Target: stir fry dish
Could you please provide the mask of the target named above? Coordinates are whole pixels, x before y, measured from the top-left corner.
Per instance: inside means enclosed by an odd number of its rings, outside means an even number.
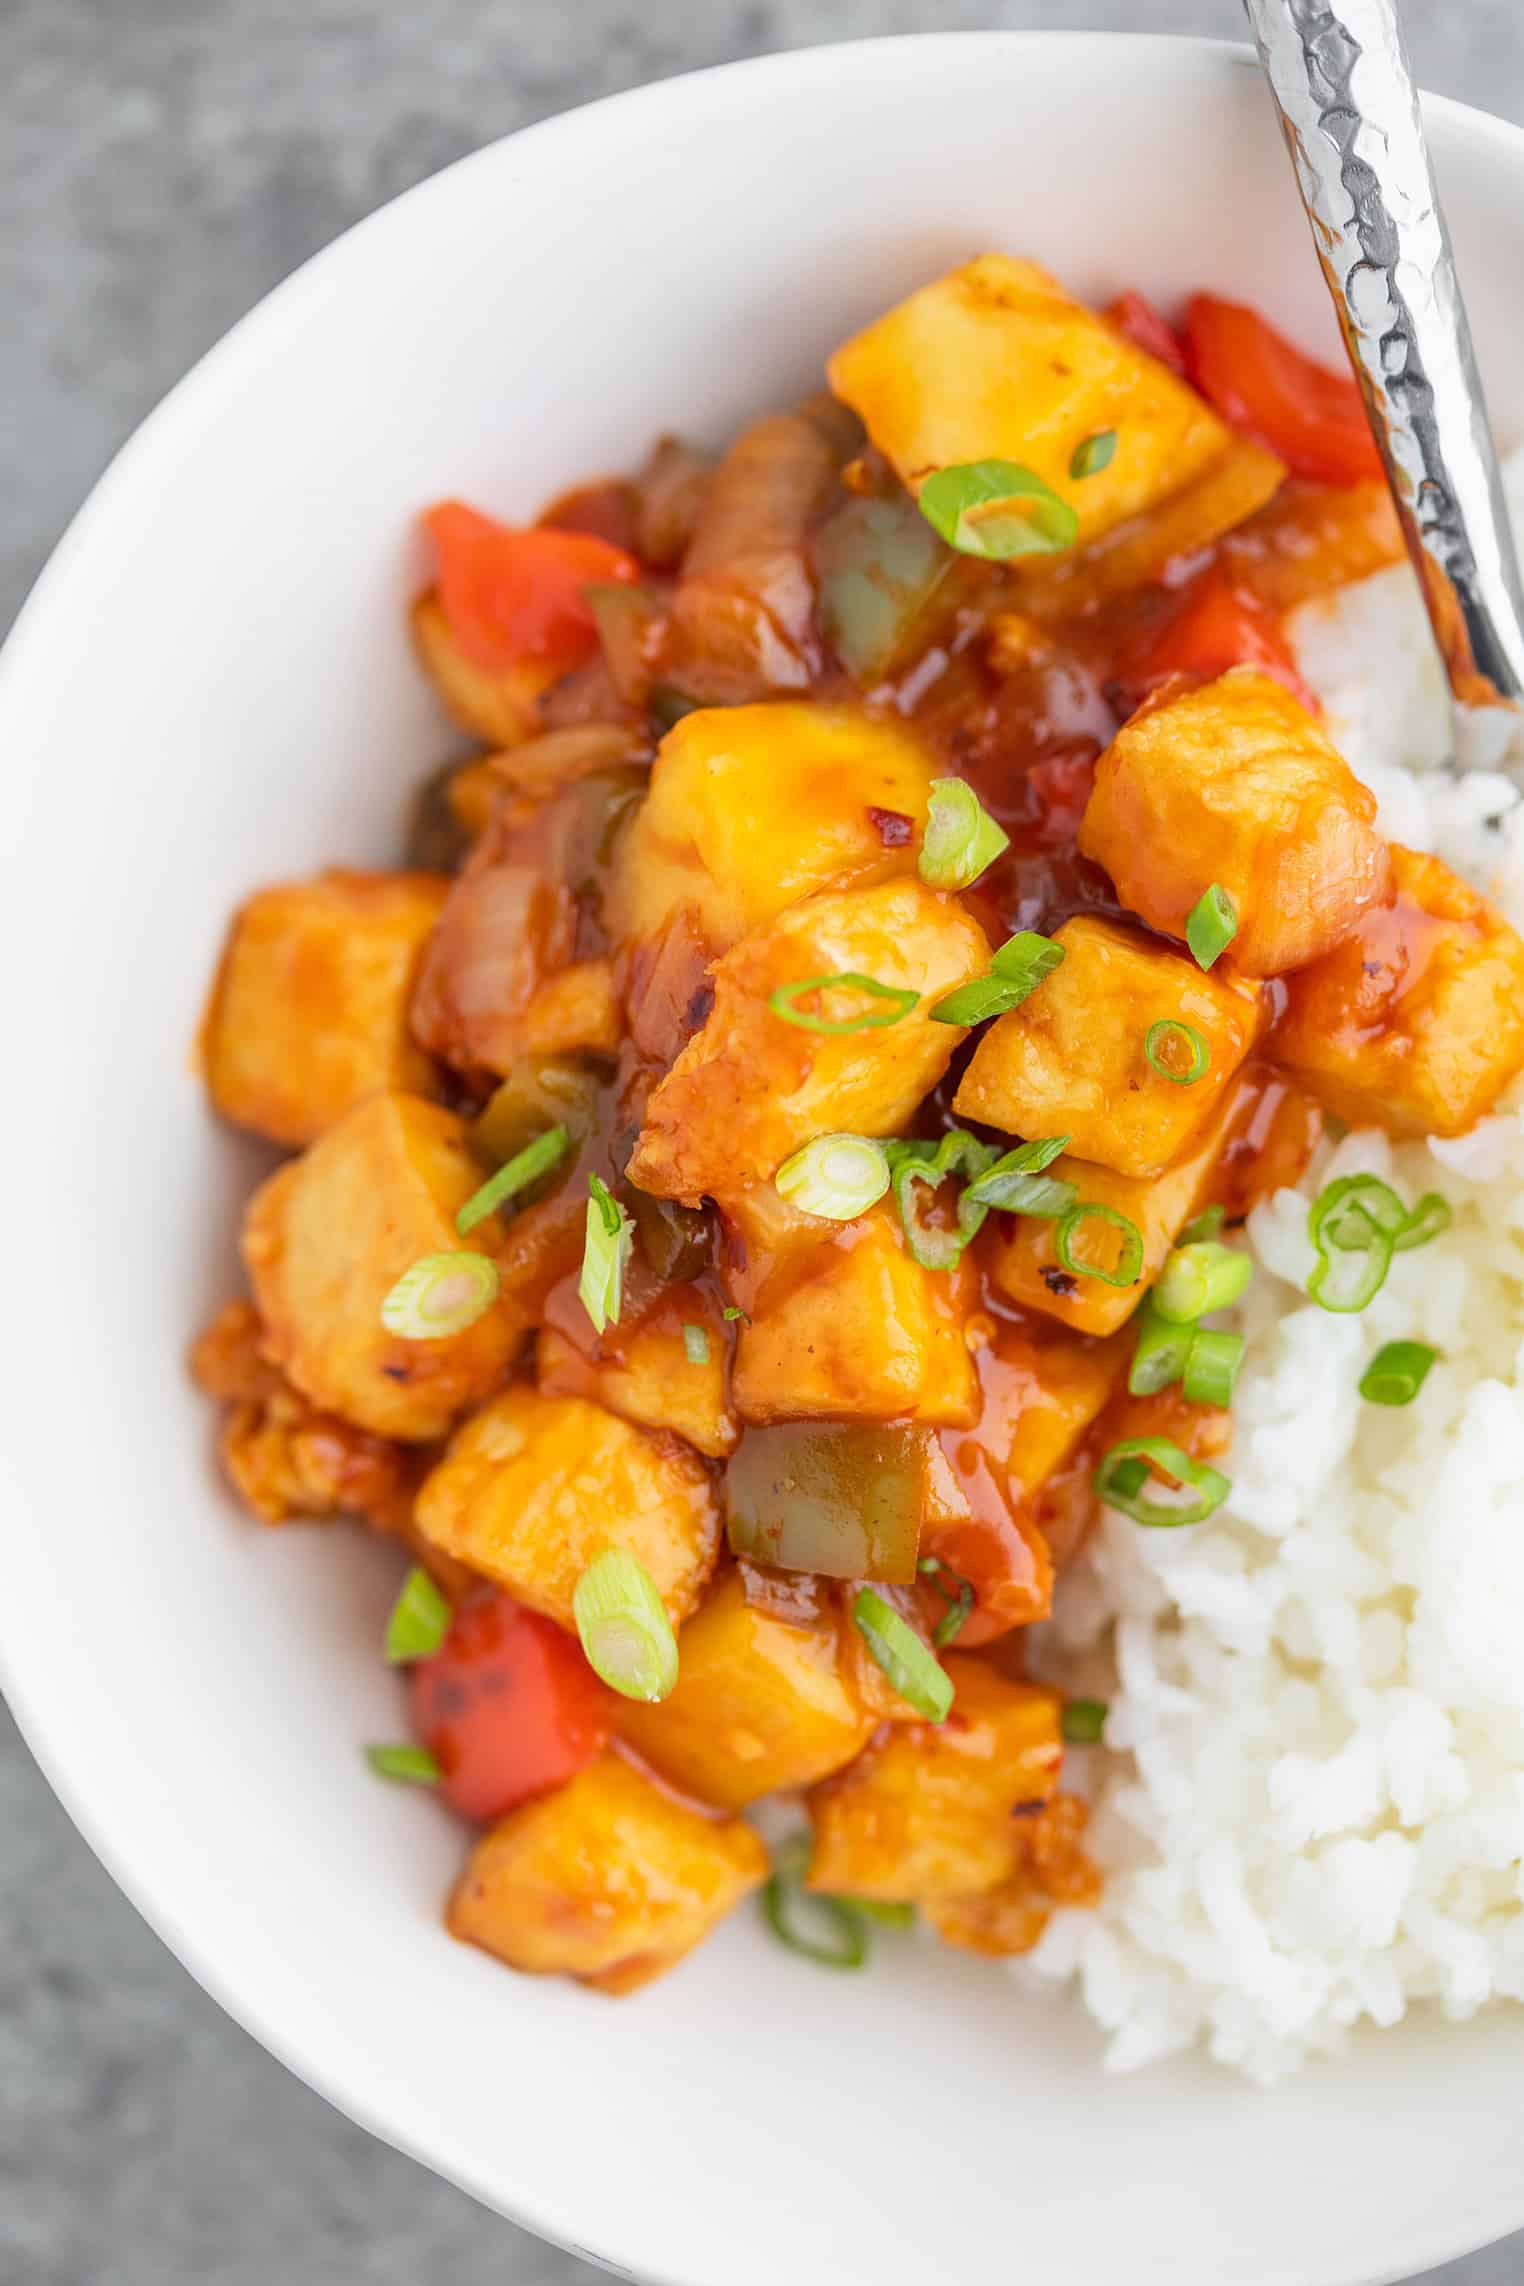
[[[1030,1948],[1053,1910],[1100,1894],[1068,1751],[1102,1746],[1107,1709],[1029,1673],[1023,1644],[1104,1503],[1147,1530],[1203,1521],[1228,1494],[1247,1213],[1302,1172],[1328,1120],[1451,1137],[1471,1127],[1524,1065],[1524,942],[1437,858],[1390,846],[1298,675],[1284,614],[1397,558],[1400,540],[1352,383],[1311,363],[1249,309],[1198,295],[1172,324],[1135,292],[1092,310],[1030,260],[988,254],[912,293],[829,358],[826,392],[758,418],[716,456],[666,437],[638,472],[567,492],[528,528],[452,499],[423,516],[434,574],[411,612],[417,656],[470,749],[428,779],[397,871],[333,870],[257,890],[232,920],[203,1027],[203,1071],[215,1111],[290,1154],[250,1200],[241,1239],[249,1283],[195,1345],[232,1486],[264,1522],[351,1517],[397,1539],[410,1564],[379,1656],[406,1671],[407,1739],[369,1750],[379,1775],[433,1787],[475,1831],[446,1914],[451,1931],[513,1966],[624,1994],[670,1968],[752,1891],[784,1940],[832,1966],[857,1966],[877,1929],[918,1916],[949,1944],[998,1957]],[[1314,1300],[1353,1312],[1449,1210],[1353,1175],[1316,1200]],[[793,1805],[793,1837],[766,1847],[753,1812],[774,1795]],[[1415,1365],[1397,1358],[1372,1399],[1404,1402]]]

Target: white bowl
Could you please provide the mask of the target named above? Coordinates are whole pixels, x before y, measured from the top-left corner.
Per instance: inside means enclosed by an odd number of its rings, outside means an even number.
[[[121,456],[62,545],[0,662],[8,865],[1,921],[8,1006],[5,1550],[0,1639],[6,1688],[39,1759],[106,1865],[192,1970],[246,2026],[347,2112],[522,2222],[634,2274],[690,2286],[907,2286],[1016,2268],[1028,2279],[1185,2286],[1346,2286],[1409,2272],[1524,2223],[1523,2018],[1406,2027],[1267,2096],[1201,2063],[1108,2080],[1083,2015],[958,1955],[909,1946],[857,1980],[812,1973],[742,1917],[676,1976],[625,2004],[514,1976],[445,1938],[438,1908],[462,1839],[433,1803],[371,1782],[357,1746],[398,1730],[398,1695],[377,1654],[394,1557],[343,1532],[264,1533],[233,1513],[208,1467],[208,1420],[181,1367],[188,1333],[233,1283],[232,1230],[255,1160],[209,1121],[187,1057],[227,908],[253,883],[339,859],[387,861],[407,790],[446,744],[402,637],[417,507],[444,491],[521,511],[579,473],[626,465],[664,425],[710,434],[816,380],[823,350],[910,285],[983,246],[1032,251],[1093,296],[1136,282],[1167,300],[1198,283],[1243,294],[1314,341],[1330,338],[1321,286],[1263,90],[1242,52],[1182,41],[996,34],[909,40],[776,57],[623,96],[491,148],[415,191],[307,266],[195,371]],[[1499,426],[1524,431],[1524,134],[1437,102],[1430,123]]]

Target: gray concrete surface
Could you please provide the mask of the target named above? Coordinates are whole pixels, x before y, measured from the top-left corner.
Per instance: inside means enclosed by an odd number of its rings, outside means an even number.
[[[986,24],[1240,32],[1234,0],[645,0],[427,0],[0,0],[0,632],[69,516],[124,434],[207,345],[277,280],[362,213],[472,147],[583,99],[710,62],[859,34]],[[596,2273],[511,2229],[344,2122],[223,2018],[117,1895],[57,1807],[0,1708],[0,2281],[9,2286],[409,2286],[591,2286]],[[1524,19],[1518,0],[1407,0],[1410,43],[1426,83],[1517,119],[1524,118]],[[1524,2238],[1434,2274],[1429,2286],[1508,2286],[1524,2277]]]

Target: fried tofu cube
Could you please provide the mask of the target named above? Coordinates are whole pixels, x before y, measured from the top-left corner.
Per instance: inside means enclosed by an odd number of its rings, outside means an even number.
[[[1030,1216],[991,1215],[984,1238],[986,1267],[995,1287],[1009,1299],[1062,1321],[1077,1333],[1105,1336],[1122,1326],[1161,1271],[1181,1226],[1206,1202],[1221,1153],[1231,1133],[1242,1094],[1237,1087],[1221,1102],[1211,1121],[1181,1157],[1156,1178],[1130,1177],[1066,1154],[1053,1164],[1050,1174],[1075,1183],[1079,1204],[1090,1203],[1108,1210],[1110,1215],[1085,1217],[1070,1230],[1069,1251],[1073,1259],[1115,1271],[1122,1266],[1124,1234],[1108,1217],[1119,1214],[1138,1231],[1144,1256],[1136,1279],[1122,1286],[1066,1268],[1057,1252],[1058,1221]]]
[[[1081,915],[1057,930],[1065,959],[1029,998],[986,1030],[954,1098],[957,1112],[1023,1138],[1066,1135],[1075,1155],[1133,1177],[1160,1174],[1205,1126],[1253,1044],[1259,1023],[1259,997],[1251,985],[1206,974],[1191,960],[1126,928]],[[1204,1045],[1206,1069],[1190,1084],[1161,1073],[1147,1051],[1152,1026],[1165,1022],[1194,1029]],[[1191,1070],[1194,1045],[1178,1030],[1155,1042],[1155,1054],[1169,1072]]]
[[[1193,390],[1067,292],[1037,263],[988,253],[918,290],[840,348],[827,364],[831,387],[862,417],[871,439],[914,493],[939,469],[998,457],[1027,467],[1072,505],[1078,520],[1077,548],[1088,550],[1143,516],[1158,518],[1157,546],[1145,557],[1130,549],[1127,574],[1134,584],[1183,546],[1202,547],[1270,498],[1285,472],[1272,453],[1234,434]],[[1110,431],[1118,441],[1108,464],[1079,481],[1070,474],[1074,454],[1088,439]],[[1039,552],[1019,560],[1021,577],[1040,580],[1064,558]]]
[[[1101,1873],[1082,1845],[1090,1807],[1081,1797],[1061,1793],[1034,1815],[1019,1821],[1020,1861],[1015,1871],[993,1889],[966,1898],[928,1900],[925,1917],[944,1942],[989,1957],[1013,1957],[1033,1949],[1056,1906],[1089,1907],[1098,1901],[1103,1886]]]
[[[886,850],[902,848],[913,865],[937,766],[907,728],[847,708],[796,701],[698,710],[684,717],[664,738],[651,774],[649,794],[618,854],[610,908],[613,933],[623,939],[649,938],[683,904],[693,909],[700,933],[716,952],[725,950],[802,898],[884,863]]]
[[[737,1810],[773,1791],[803,1789],[851,1762],[877,1727],[878,1719],[851,1690],[844,1671],[839,1630],[829,1612],[813,1625],[794,1625],[749,1604],[738,1571],[723,1577],[681,1633],[679,1683],[659,1705],[628,1704],[621,1718],[621,1736],[662,1778],[718,1809]]]
[[[1376,799],[1356,778],[1308,711],[1277,680],[1255,668],[1240,667],[1196,688],[1167,687],[1129,719],[1100,758],[1079,836],[1079,849],[1108,871],[1124,904],[1159,932],[1181,939],[1194,906],[1213,883],[1228,892],[1239,922],[1227,959],[1250,977],[1271,977],[1306,965],[1331,950],[1390,888],[1388,848],[1375,831]]]
[[[450,1898],[445,1919],[451,1934],[530,1974],[565,1974],[613,1996],[633,1991],[676,1965],[767,1875],[767,1852],[750,1827],[735,1819],[717,1820],[681,1803],[615,1752],[591,1764],[563,1787],[514,1811],[476,1842]]]
[[[844,1770],[812,1791],[808,1805],[815,1837],[808,1887],[820,1892],[900,1902],[973,1895],[1006,1879],[1018,1866],[1020,1811],[1047,1802],[1056,1790],[1062,1759],[1059,1694],[1040,1686],[1010,1681],[975,1656],[947,1654],[942,1661],[955,1686],[954,1706],[945,1723],[897,1725]]]
[[[739,1326],[732,1392],[737,1413],[748,1422],[825,1419],[884,1421],[901,1417],[928,1424],[967,1424],[977,1413],[977,1381],[964,1334],[966,1279],[917,1265],[906,1247],[897,1211],[886,1201],[850,1223],[832,1224],[792,1207],[769,1185],[760,1185],[732,1202],[729,1219],[747,1259],[731,1280],[751,1319]]]
[[[651,1310],[628,1326],[620,1322],[585,1349],[551,1324],[538,1336],[536,1370],[538,1385],[545,1394],[587,1397],[641,1426],[670,1430],[710,1458],[723,1459],[735,1448],[741,1430],[727,1395],[728,1329],[694,1288],[669,1285]],[[704,1335],[703,1356],[691,1356],[684,1332],[694,1326]]]
[[[548,659],[524,658],[503,669],[486,669],[465,655],[449,625],[436,590],[431,588],[419,597],[412,609],[411,624],[416,655],[451,720],[465,731],[497,749],[511,747],[530,738],[542,727],[537,704],[565,669]]]
[[[1378,1125],[1396,1134],[1457,1136],[1476,1124],[1524,1065],[1524,942],[1487,901],[1436,857],[1393,845],[1394,896],[1367,910],[1350,936],[1323,959],[1286,980],[1287,1004],[1275,1031],[1272,1052],[1331,1113],[1351,1126]]]
[[[793,1151],[822,1133],[895,1134],[941,1077],[962,1033],[929,1014],[939,999],[988,967],[989,947],[983,932],[959,905],[909,877],[806,899],[747,937],[714,966],[712,1011],[650,1097],[629,1171],[632,1181],[654,1194],[697,1204],[706,1194],[721,1198],[770,1177]],[[829,1022],[868,1016],[872,1023],[851,1032],[826,1033],[787,1020],[768,1004],[775,990],[845,973],[867,976],[883,987],[917,996],[896,1016],[890,1003],[844,986],[800,999],[800,1013],[810,1015],[812,999]]]
[[[448,881],[425,873],[385,874],[332,869],[309,881],[281,884],[258,892],[243,905],[232,923],[205,1020],[202,1048],[208,1089],[217,1110],[231,1121],[284,1146],[300,1147],[314,1141],[366,1097],[386,1088],[428,1094],[437,1082],[437,1067],[409,1035],[408,1011],[415,975],[448,893]]]
[[[415,1520],[424,1538],[501,1586],[521,1602],[574,1631],[573,1595],[581,1574],[604,1549],[626,1550],[648,1571],[674,1625],[693,1611],[716,1563],[720,1530],[709,1474],[697,1456],[674,1437],[646,1432],[586,1398],[553,1396],[516,1384],[464,1423],[419,1493]]]
[[[442,1338],[412,1339],[390,1333],[381,1322],[382,1303],[402,1274],[427,1255],[460,1250],[454,1216],[482,1182],[462,1121],[449,1111],[409,1094],[373,1095],[260,1187],[247,1208],[242,1247],[271,1360],[311,1402],[383,1437],[423,1443],[445,1435],[457,1415],[486,1396],[505,1374],[521,1342],[526,1323],[506,1296],[462,1332]],[[502,1240],[502,1225],[493,1215],[472,1232],[471,1249],[492,1255]]]

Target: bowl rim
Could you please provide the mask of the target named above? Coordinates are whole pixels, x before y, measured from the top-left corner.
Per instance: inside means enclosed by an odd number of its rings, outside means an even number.
[[[540,153],[595,136],[604,114],[704,103],[711,88],[740,76],[779,82],[831,76],[849,67],[936,49],[1040,49],[1055,57],[1082,49],[1124,49],[1205,73],[1258,69],[1250,44],[1201,35],[1109,30],[968,28],[887,35],[793,47],[675,73],[575,105],[488,141],[391,197],[346,227],[274,285],[205,349],[118,445],[51,549],[0,645],[0,743],[12,698],[39,668],[46,681],[45,653],[75,570],[101,529],[152,488],[160,462],[174,457],[186,420],[216,421],[220,394],[301,324],[304,312],[361,242],[385,232],[399,207],[414,212],[457,192],[461,176],[501,165],[506,151]],[[51,1791],[111,1881],[194,1981],[234,2022],[297,2079],[370,2135],[429,2169],[497,2215],[603,2270],[652,2286],[714,2286],[697,2272],[630,2268],[613,2246],[588,2244],[572,2214],[525,2181],[506,2196],[419,2126],[388,2121],[346,2066],[309,2051],[300,2022],[287,2020],[276,1997],[219,1959],[214,1934],[188,1926],[157,1882],[155,1864],[135,1847],[132,1820],[92,1791],[87,1765],[50,1719],[41,1661],[32,1666],[15,1606],[0,1599],[0,1691]],[[1423,2271],[1483,2247],[1524,2226],[1524,2190],[1468,2224],[1462,2241],[1440,2227],[1403,2257]],[[1474,147],[1505,151],[1524,169],[1524,128],[1455,98],[1423,92],[1425,116],[1446,123]],[[1409,2275],[1355,2257],[1321,2274],[1317,2286],[1393,2286]],[[0,1449],[0,1483],[10,1478]]]

